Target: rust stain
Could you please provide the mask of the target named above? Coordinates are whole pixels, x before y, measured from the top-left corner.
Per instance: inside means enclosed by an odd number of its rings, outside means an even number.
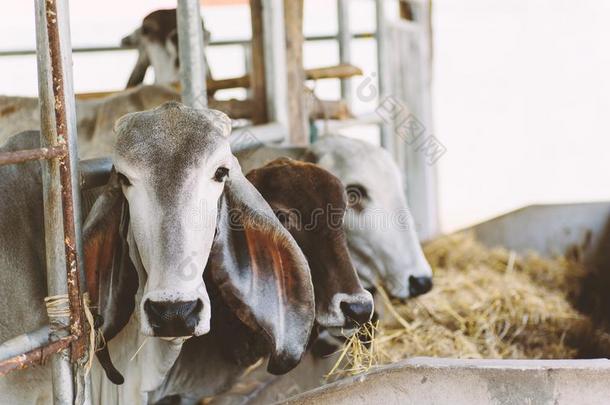
[[[44,364],[49,356],[59,352],[69,346],[77,337],[69,336],[52,342],[47,345],[37,348],[31,351],[8,359],[0,362],[0,377],[5,375],[12,371],[24,369],[32,365],[40,364]]]
[[[77,339],[72,343],[71,358],[74,363],[85,356],[86,348],[85,335],[82,322],[83,316],[81,297],[79,275],[75,243],[74,208],[72,198],[73,192],[71,178],[71,169],[69,152],[59,159],[59,164],[63,221],[65,240],[66,267],[68,284],[68,295],[70,306],[70,326],[71,334]],[[70,133],[66,132],[68,125],[65,108],[64,81],[59,31],[56,4],[55,0],[46,0],[46,6],[47,16],[46,20],[53,89],[56,129],[59,143],[68,145]]]

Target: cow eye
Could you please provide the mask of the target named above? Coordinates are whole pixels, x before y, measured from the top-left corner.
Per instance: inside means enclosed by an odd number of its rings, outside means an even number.
[[[118,179],[121,185],[125,186],[126,187],[131,186],[131,182],[130,181],[125,175],[121,173],[117,173]]]
[[[229,173],[229,169],[225,167],[219,167],[216,171],[213,178],[215,181],[220,182],[224,181],[226,177],[227,177]]]
[[[346,186],[347,200],[348,207],[353,208],[357,210],[362,210],[364,207],[364,202],[369,199],[367,191],[365,187],[359,184],[350,184]]]

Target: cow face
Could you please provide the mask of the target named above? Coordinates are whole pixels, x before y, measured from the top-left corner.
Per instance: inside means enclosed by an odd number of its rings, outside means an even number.
[[[351,334],[359,325],[368,321],[372,315],[373,303],[370,293],[363,289],[350,259],[343,224],[346,207],[346,196],[341,182],[332,174],[316,165],[287,159],[278,159],[263,167],[250,172],[247,177],[264,197],[282,223],[295,239],[305,255],[309,263],[315,294],[317,323],[334,334]]]
[[[85,224],[85,259],[88,270],[95,269],[100,278],[99,305],[105,320],[104,335],[109,340],[126,324],[133,310],[142,335],[167,338],[206,334],[210,324],[210,301],[203,280],[203,271],[207,269],[225,300],[238,317],[253,330],[261,333],[271,348],[270,370],[280,372],[296,365],[305,348],[313,320],[313,292],[307,262],[295,241],[275,217],[269,206],[243,175],[236,159],[231,153],[227,137],[230,131],[230,120],[225,114],[212,110],[198,111],[170,101],[154,110],[128,114],[116,123],[117,141],[114,154],[114,172],[106,189],[94,204]]]
[[[432,271],[423,254],[407,204],[400,172],[390,155],[384,150],[367,143],[340,136],[326,136],[311,147],[308,158],[328,170],[340,179],[344,185],[347,193],[348,206],[345,222],[345,229],[352,259],[365,287],[373,288],[376,283],[380,283],[392,297],[403,299],[426,293],[432,286]]]
[[[230,129],[228,118],[223,114],[209,110],[203,114],[188,110],[176,104],[170,104],[161,109],[124,116],[117,124],[116,130],[118,134],[114,157],[114,163],[123,194],[128,204],[130,221],[128,240],[131,259],[138,269],[140,290],[142,294],[140,324],[142,333],[153,336],[201,335],[209,330],[210,308],[202,277],[212,244],[216,227],[218,201],[228,175],[235,162],[225,137]]]
[[[138,61],[128,81],[128,88],[142,83],[146,69],[151,65],[154,71],[155,83],[165,85],[175,83],[179,81],[180,62],[178,48],[177,20],[176,9],[161,9],[148,14],[143,20],[141,26],[132,33],[122,39],[121,45],[137,47],[139,52]],[[209,43],[210,33],[206,30],[202,19],[202,27],[205,43]]]

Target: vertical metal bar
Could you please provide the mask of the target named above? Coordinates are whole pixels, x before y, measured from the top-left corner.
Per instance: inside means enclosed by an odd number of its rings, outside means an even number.
[[[242,44],[241,49],[242,47],[242,51],[244,54],[244,66],[246,74],[248,74],[253,71],[252,70],[252,66],[253,67],[251,43],[247,43],[249,44]],[[246,89],[246,98],[252,99],[252,88],[251,86],[247,88]]]
[[[48,292],[49,296],[68,294],[70,317],[52,318],[50,337],[53,341],[67,335],[66,326],[70,327],[70,334],[80,338],[83,334],[79,265],[82,256],[80,205],[77,166],[78,161],[75,110],[71,67],[72,63],[69,24],[69,14],[67,0],[36,0],[37,53],[39,92],[41,111],[41,141],[44,147],[63,146],[68,150],[66,156],[48,161],[44,166],[43,177],[45,220],[45,237]],[[72,404],[76,398],[75,383],[71,361],[82,358],[85,349],[83,339],[77,339],[70,347],[52,358],[54,400],[55,404]]]
[[[178,0],[177,15],[180,66],[182,93],[182,99],[183,103],[192,107],[201,109],[207,107],[206,74],[206,70],[204,54],[204,44],[199,2],[198,0]]]
[[[390,94],[389,74],[386,65],[389,59],[388,54],[388,46],[386,24],[387,18],[385,4],[385,0],[375,0],[376,6],[376,31],[378,75],[379,91],[379,103],[383,102]],[[389,123],[380,124],[380,143],[385,148],[393,155],[395,155],[394,139],[393,134],[393,128]]]
[[[53,295],[65,294],[67,290],[67,273],[62,270],[66,268],[66,261],[63,249],[63,233],[61,203],[61,191],[58,160],[54,159],[43,163],[43,183],[46,259],[48,294]],[[51,146],[57,144],[57,137],[55,133],[55,123],[51,68],[46,25],[45,0],[36,0],[37,55],[38,69],[39,95],[41,114],[41,142],[43,146]],[[69,355],[69,349],[65,349],[51,358],[54,404],[73,404],[73,378]],[[53,319],[53,323],[50,336],[50,340],[56,340],[67,335],[64,328],[69,325],[69,317]]]
[[[405,168],[409,182],[408,188],[410,192],[409,199],[418,230],[418,234],[421,240],[428,240],[440,234],[438,190],[437,185],[437,168],[436,163],[428,162],[424,152],[421,148],[410,149],[408,155]],[[427,134],[434,134],[431,87],[432,83],[432,52],[431,0],[418,2],[414,12],[417,23],[421,28],[418,35],[419,49],[418,67],[419,105],[419,118],[425,125]]]
[[[340,63],[351,64],[351,44],[352,36],[350,31],[349,8],[350,0],[337,0],[338,33]],[[346,102],[349,107],[352,101],[351,79],[341,79],[341,96]]]
[[[269,120],[278,122],[289,129],[288,99],[286,57],[286,44],[284,24],[284,9],[282,0],[261,0],[262,6],[265,79],[267,99],[267,108]]]

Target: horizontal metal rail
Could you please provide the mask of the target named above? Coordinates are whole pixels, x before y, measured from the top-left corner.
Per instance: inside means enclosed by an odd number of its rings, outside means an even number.
[[[0,377],[1,377],[13,371],[24,369],[32,365],[42,364],[49,356],[57,353],[69,347],[77,338],[75,335],[70,335],[37,348],[28,352],[10,358],[0,362]]]
[[[234,129],[230,135],[229,140],[231,147],[231,151],[234,153],[271,143],[278,143],[287,139],[288,135],[288,131],[286,127],[280,123],[276,122],[265,124]]]
[[[26,333],[11,339],[0,344],[0,362],[16,356],[33,350],[46,344],[49,341],[50,325],[45,326],[32,332]]]
[[[105,46],[101,46],[97,47],[93,46],[86,46],[82,47],[76,47],[72,49],[72,53],[93,53],[100,52],[123,51],[128,51],[137,49],[137,47]],[[212,41],[205,47],[214,47],[240,45],[244,46],[250,44],[251,40],[249,39],[235,39],[231,40],[224,40]],[[36,55],[36,49],[17,49],[15,50],[4,50],[0,51],[0,57],[7,56],[17,56]],[[315,42],[318,41],[329,41],[338,39],[338,35],[319,35],[313,36],[305,37],[305,41]],[[371,32],[352,33],[352,39],[375,39],[375,33]]]
[[[66,152],[66,148],[62,144],[57,146],[53,146],[35,149],[23,150],[0,153],[0,166],[13,164],[36,160],[51,159],[65,156]]]

